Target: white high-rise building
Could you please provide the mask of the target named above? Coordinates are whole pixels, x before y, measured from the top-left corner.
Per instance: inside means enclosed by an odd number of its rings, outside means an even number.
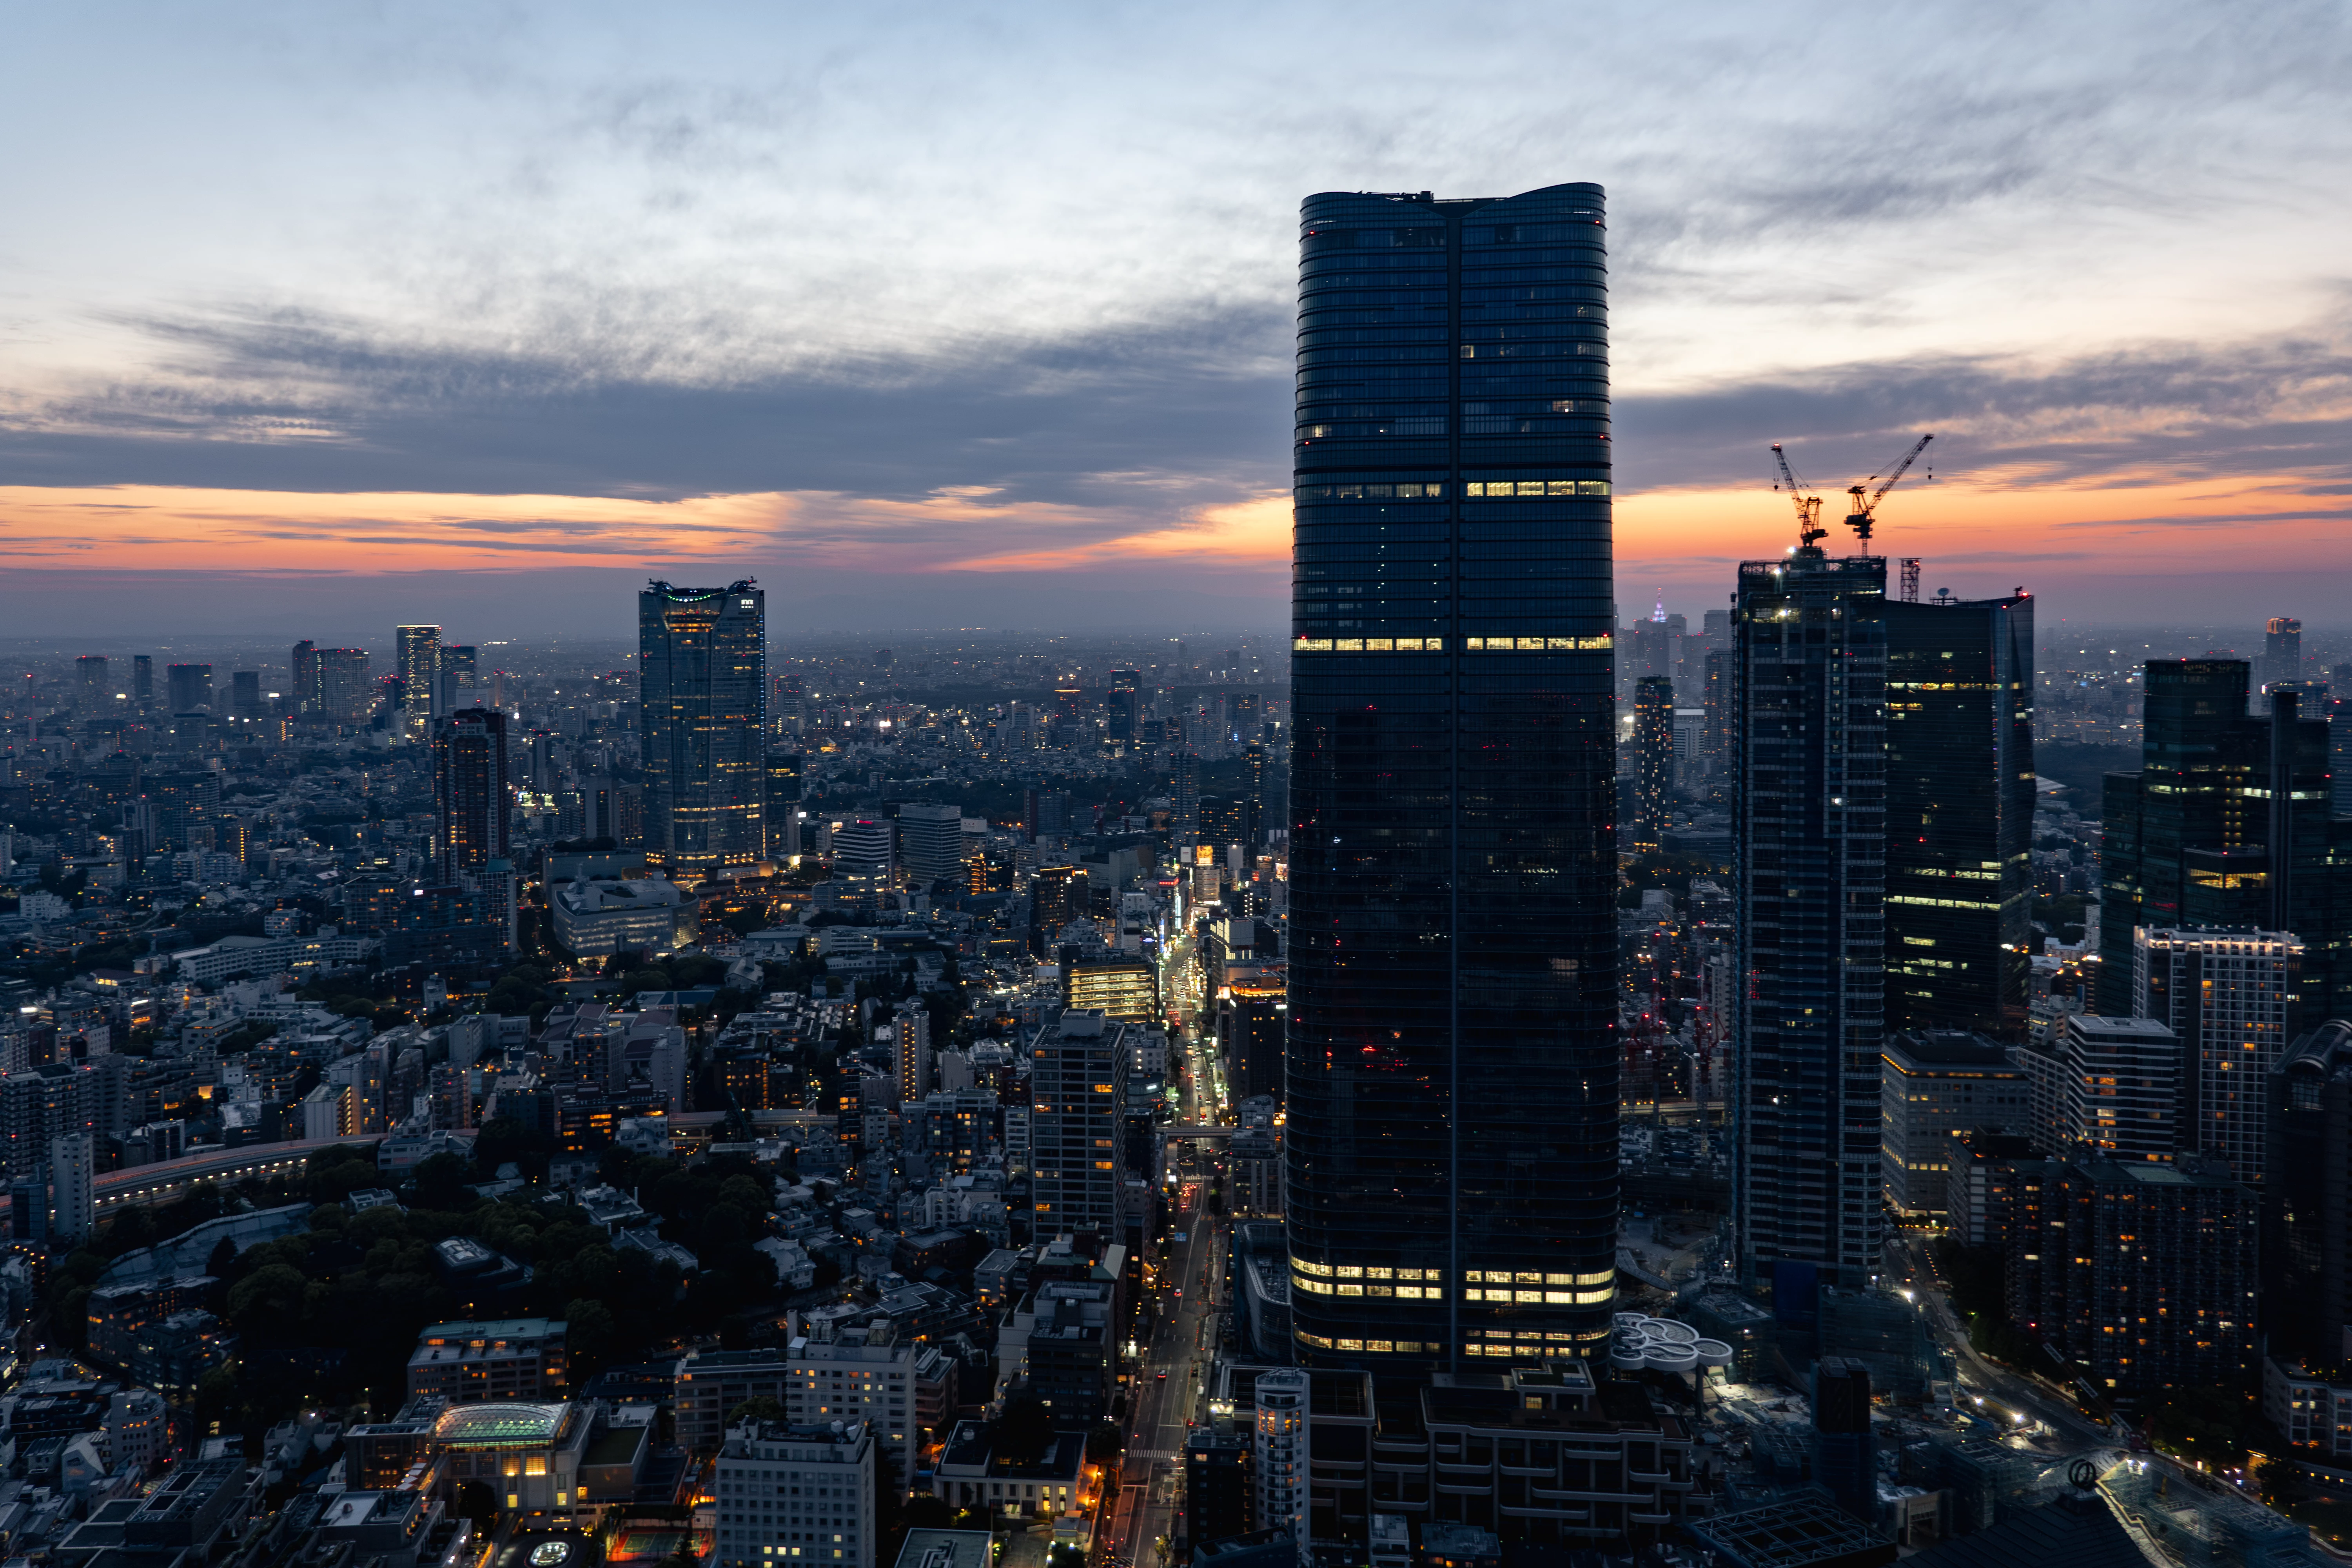
[[[2265,1176],[2267,1083],[2296,1031],[2304,943],[2291,931],[2139,929],[2134,935],[2132,998],[2134,1016],[2166,1025],[2179,1039],[2184,1069],[2181,1149],[2226,1159],[2238,1180],[2256,1184]]]
[[[1255,1384],[1254,1480],[1256,1528],[1288,1531],[1304,1551],[1308,1540],[1309,1516],[1308,1444],[1309,1378],[1304,1370],[1283,1369],[1260,1373]]]
[[[875,1568],[878,1544],[876,1533],[876,1446],[870,1426],[862,1421],[831,1420],[809,1424],[751,1421],[730,1429],[715,1466],[716,1563],[726,1568]]]
[[[94,1188],[95,1167],[94,1141],[89,1133],[58,1136],[49,1142],[54,1218],[51,1235],[61,1241],[73,1242],[89,1238],[95,1227]]]

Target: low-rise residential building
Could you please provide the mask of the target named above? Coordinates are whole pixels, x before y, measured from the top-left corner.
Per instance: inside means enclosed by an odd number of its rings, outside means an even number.
[[[488,1401],[544,1401],[562,1394],[565,1386],[565,1322],[538,1318],[437,1323],[424,1330],[407,1365],[408,1396],[438,1395],[458,1405]]]

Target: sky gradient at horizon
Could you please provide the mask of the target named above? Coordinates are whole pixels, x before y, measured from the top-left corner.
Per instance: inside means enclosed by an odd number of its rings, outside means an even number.
[[[598,615],[622,628],[635,582],[759,576],[793,623],[813,627],[1171,624],[1279,626],[1286,617],[1291,324],[1297,200],[1328,187],[1500,195],[1569,178],[1609,185],[1621,615],[1723,604],[1733,562],[1784,549],[1791,518],[1766,479],[1772,439],[1832,494],[1933,428],[1936,480],[1917,471],[1887,504],[1877,544],[1967,595],[2027,585],[2072,619],[2333,620],[2352,583],[2352,309],[2347,287],[2352,22],[2325,4],[1924,7],[1893,15],[1842,5],[1496,6],[1456,19],[1406,6],[916,8],[876,15],[742,5],[307,7],[256,3],[205,16],[149,5],[19,16],[0,123],[43,153],[0,174],[0,617],[18,636],[276,627],[385,615],[531,635]]]

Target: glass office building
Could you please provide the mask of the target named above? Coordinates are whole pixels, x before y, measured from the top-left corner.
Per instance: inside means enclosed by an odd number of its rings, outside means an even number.
[[[1304,203],[1296,444],[1286,1212],[1297,1350],[1316,1364],[1447,1367],[1593,1343],[1610,1326],[1618,1201],[1612,556],[1603,193],[1580,183],[1492,201],[1332,192]]]
[[[2035,790],[2032,725],[2034,670],[2032,599],[2022,594],[1987,601],[1886,602],[1886,909],[1887,1029],[1975,1029],[2000,1038],[2021,1038],[2026,1028],[2032,941],[2032,831]]]
[[[1736,613],[1734,860],[1738,973],[1748,981],[1733,1014],[1734,1215],[1742,1276],[1790,1312],[1808,1311],[1821,1283],[1859,1288],[1882,1268],[1883,1218],[1881,1058],[1885,1027],[1887,856],[1885,559],[1868,556],[1835,558],[1809,544],[1779,560],[1741,563]]]
[[[722,588],[678,588],[656,580],[640,594],[641,727],[645,847],[650,863],[667,868],[674,879],[693,880],[727,867],[753,865],[767,855],[764,807],[769,784],[763,731],[764,657],[764,593],[747,579]]]

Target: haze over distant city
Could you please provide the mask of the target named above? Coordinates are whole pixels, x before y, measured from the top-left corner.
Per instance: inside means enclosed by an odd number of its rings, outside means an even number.
[[[1139,15],[1053,6],[895,17],[735,7],[403,7],[321,28],[310,9],[23,15],[0,116],[29,157],[4,175],[13,237],[0,250],[0,622],[12,633],[313,632],[323,620],[473,622],[509,636],[626,635],[625,595],[646,575],[767,584],[778,628],[1275,626],[1288,591],[1287,405],[1297,202],[1316,188],[1507,193],[1568,177],[1610,187],[1620,611],[1720,606],[1729,563],[1788,544],[1790,522],[1765,479],[1773,438],[1832,493],[1935,429],[1934,462],[1887,505],[1879,543],[1967,595],[2030,583],[2052,611],[2092,621],[2311,616],[2347,588],[2346,121],[2336,97],[2352,58],[2339,8],[2174,4],[1846,14],[1822,7],[1491,8],[1437,28],[1423,10],[1205,7]]]

